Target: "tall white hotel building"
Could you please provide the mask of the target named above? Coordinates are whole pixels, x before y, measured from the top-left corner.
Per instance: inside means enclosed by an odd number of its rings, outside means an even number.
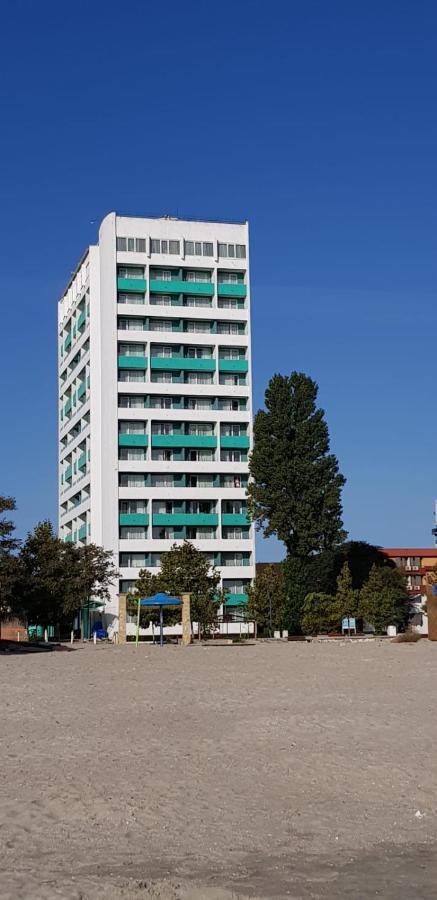
[[[141,568],[159,571],[161,554],[183,539],[188,539],[218,567],[228,599],[226,611],[237,610],[246,602],[246,587],[255,574],[254,533],[247,517],[246,496],[252,413],[251,386],[248,223],[229,223],[162,218],[123,217],[110,212],[100,224],[98,244],[88,247],[59,302],[59,529],[64,541],[93,542],[113,551],[120,577],[106,606],[107,622],[118,617],[117,593],[130,591]]]

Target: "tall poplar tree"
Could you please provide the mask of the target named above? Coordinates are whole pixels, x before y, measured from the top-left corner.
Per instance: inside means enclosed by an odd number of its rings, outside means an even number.
[[[303,600],[308,589],[308,569],[312,555],[337,547],[346,537],[342,524],[341,490],[346,480],[339,471],[337,458],[330,453],[329,434],[323,410],[316,406],[318,387],[314,381],[303,373],[294,372],[289,376],[273,375],[265,394],[265,409],[257,413],[254,424],[254,448],[249,461],[251,480],[248,490],[249,505],[252,518],[266,537],[274,535],[284,543],[287,553],[286,565],[288,588],[288,626],[291,631],[299,632]]]

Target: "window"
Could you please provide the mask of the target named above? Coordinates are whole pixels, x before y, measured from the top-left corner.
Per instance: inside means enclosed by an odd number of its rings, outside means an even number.
[[[218,256],[221,258],[226,258],[228,254],[228,251],[227,244],[218,242]]]
[[[167,254],[168,252],[168,241],[166,240],[161,240],[161,251],[163,254]]]
[[[212,384],[213,380],[212,373],[208,373],[188,372],[187,375],[186,383],[191,384],[196,384],[203,385]]]
[[[135,246],[136,252],[140,252],[145,253],[146,251],[146,242],[145,238],[136,238],[135,241]]]
[[[152,396],[150,399],[150,407],[157,409],[172,409],[172,398],[164,396]]]
[[[214,450],[205,448],[200,450],[190,449],[186,451],[186,460],[189,462],[196,462],[200,461],[209,462],[214,459]]]
[[[155,357],[162,358],[172,358],[173,354],[173,349],[174,349],[172,345],[163,345],[157,344],[153,346],[151,354],[155,359]]]
[[[210,423],[189,423],[188,428],[188,435],[209,436],[213,435],[214,431],[213,425]]]
[[[150,567],[159,567],[161,564],[161,558],[160,554],[155,553],[151,553],[150,556]]]
[[[194,255],[194,242],[192,241],[185,241],[184,244],[184,251],[186,256],[190,255]]]
[[[241,333],[240,328],[240,324],[235,322],[220,322],[220,320],[217,324],[217,329],[218,333],[222,334],[237,335]]]
[[[238,348],[222,348],[219,353],[220,359],[229,360],[238,360],[244,357],[244,351],[242,351]]]
[[[119,553],[119,563],[120,567],[125,568],[144,568],[147,564],[147,558],[145,553],[132,552],[134,553]]]
[[[187,538],[197,540],[204,540],[213,539],[215,536],[215,528],[207,526],[200,526],[196,527],[192,526],[187,526]]]
[[[211,347],[186,347],[184,353],[184,358],[207,359],[211,359],[213,356],[213,351]]]
[[[136,395],[120,394],[118,400],[118,404],[119,408],[126,408],[139,409],[145,407],[145,395]]]
[[[119,343],[119,355],[126,357],[143,357],[145,354],[145,343]]]
[[[245,402],[237,399],[227,398],[219,398],[219,409],[221,410],[238,411],[245,408]]]
[[[185,408],[195,410],[211,410],[213,407],[213,401],[209,398],[185,398]]]
[[[145,326],[145,319],[141,318],[126,317],[128,318],[119,317],[118,322],[118,330],[127,330],[140,331],[144,330]]]
[[[209,271],[199,270],[186,270],[184,273],[184,281],[193,283],[197,282],[211,282],[211,274]]]
[[[210,322],[204,321],[186,321],[186,331],[189,333],[211,333],[211,326]]]
[[[142,461],[146,460],[146,448],[142,447],[119,447],[119,460],[136,461]]]
[[[202,255],[212,257],[213,255],[213,246],[212,242],[201,242],[197,241],[195,242],[190,240],[184,242],[185,256],[192,256],[194,255],[198,256]]]
[[[220,457],[221,461],[226,462],[241,462],[241,450],[228,449],[224,450],[222,448]]]
[[[127,239],[124,237],[117,237],[116,242],[116,247],[117,251],[126,251],[127,247]]]
[[[146,537],[147,530],[145,526],[121,526],[120,529],[120,540],[144,540]]]
[[[237,475],[222,475],[220,481],[220,486],[223,488],[240,488],[242,485],[242,481],[241,476]]]
[[[152,461],[160,461],[171,462],[173,457],[173,452],[171,449],[159,448],[152,448]]]
[[[119,580],[119,589],[120,593],[124,593],[128,594],[133,592],[135,590],[136,582],[133,580]],[[137,621],[133,618],[130,618],[128,613],[128,621]]]
[[[180,253],[180,241],[178,240],[170,240],[169,243],[169,253],[173,255],[179,255]]]
[[[169,540],[175,538],[175,532],[173,527],[166,527],[154,526],[152,529],[152,538],[159,540]]]
[[[150,299],[150,304],[153,305],[172,306],[172,299],[170,295],[161,295],[151,294]]]
[[[142,514],[146,513],[147,509],[147,501],[142,499],[140,500],[132,500],[120,500],[119,505],[119,512],[122,514]]]
[[[223,534],[222,535],[223,539],[232,540],[238,540],[247,539],[248,535],[248,529],[244,529],[240,527],[233,526],[229,526],[222,529]]]
[[[230,423],[226,423],[221,425],[221,436],[240,436],[240,434],[245,433],[245,427],[241,426],[239,423],[235,424]]]
[[[183,299],[183,304],[185,307],[200,308],[207,308],[211,307],[211,299],[202,297],[194,297],[188,296]]]
[[[142,435],[146,433],[146,421],[119,421],[119,434],[138,435]]]
[[[175,511],[174,506],[172,501],[159,500],[157,501],[153,501],[153,514],[166,514],[171,515]]]
[[[172,373],[168,372],[152,372],[151,377],[151,382],[154,383],[167,384],[172,383],[173,379]]]
[[[219,298],[218,303],[218,307],[221,308],[231,309],[242,308],[242,302],[235,298]]]
[[[245,385],[245,376],[236,375],[228,374],[219,374],[219,383],[223,385],[234,386]]]
[[[247,510],[245,502],[240,500],[224,500],[222,503],[222,512],[225,514],[239,515],[246,514]]]
[[[145,372],[132,369],[121,369],[118,373],[118,379],[120,383],[127,383],[125,382],[134,383],[145,382],[146,380]]]
[[[151,253],[153,254],[160,253],[160,240],[158,239],[151,239]]]
[[[118,266],[118,276],[119,278],[139,280],[140,279],[144,279],[144,266]]]
[[[171,474],[167,474],[163,473],[165,474],[160,474],[152,475],[152,487],[160,488],[164,488],[173,487],[174,483],[173,477]]]
[[[237,244],[235,250],[236,248],[236,257],[239,258],[246,258],[246,246]]]
[[[213,255],[213,243],[211,242],[204,242],[203,245],[203,255],[206,256],[212,257]]]
[[[128,304],[133,305],[144,305],[145,301],[145,295],[140,293],[132,292],[133,293],[128,293],[118,292],[117,303],[124,305]]]
[[[127,248],[129,252],[133,252],[135,248],[135,243],[134,238],[128,238],[127,241]]]
[[[244,283],[244,276],[243,272],[226,271],[222,270],[218,272],[218,284],[240,284]]]
[[[172,319],[157,319],[152,318],[149,322],[149,331],[156,331],[165,332],[172,331]]]
[[[141,473],[132,473],[119,473],[119,485],[122,487],[144,487],[146,484],[146,476]]]
[[[152,422],[152,434],[161,435],[173,435],[173,423]]]

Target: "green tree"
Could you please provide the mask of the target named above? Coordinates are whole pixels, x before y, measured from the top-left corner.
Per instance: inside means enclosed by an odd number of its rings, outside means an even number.
[[[127,610],[130,615],[136,617],[138,612],[138,600],[142,598],[147,598],[165,590],[162,579],[160,574],[152,574],[148,569],[141,569],[135,585],[135,589],[132,593],[128,594],[127,601]],[[159,622],[160,615],[158,607],[140,607],[140,626],[143,628],[148,628],[150,623],[156,626]],[[163,617],[165,625],[172,625],[180,621],[180,610],[176,607],[163,608]]]
[[[340,631],[342,622],[345,617],[356,617],[358,609],[358,592],[352,588],[352,578],[348,563],[345,562],[337,579],[337,590],[333,600],[333,606],[332,610],[334,622],[334,627]]]
[[[200,624],[200,631],[204,632],[214,625],[217,619],[218,601],[218,589],[221,577],[214,567],[210,565],[208,559],[188,541],[184,541],[180,546],[174,544],[170,551],[161,555],[161,570],[160,577],[163,589],[172,596],[180,597],[182,592],[191,592],[191,620]]]
[[[33,532],[28,534],[21,548],[18,559],[18,577],[14,587],[13,610],[30,624],[55,625],[64,618],[64,602],[66,594],[66,586],[68,575],[65,564],[65,545],[55,534],[50,521],[43,521],[36,526]]]
[[[282,564],[277,565],[266,565],[261,567],[252,585],[247,588],[248,602],[245,610],[247,621],[255,621],[260,632],[272,636],[273,630],[285,628],[286,616],[286,589]]]
[[[285,544],[287,552],[286,574],[288,597],[287,625],[291,631],[299,632],[303,601],[308,587],[308,572],[313,554],[337,547],[345,537],[342,522],[341,491],[346,479],[339,473],[337,458],[329,452],[329,434],[323,410],[316,406],[318,387],[314,381],[303,373],[294,372],[289,376],[273,375],[265,394],[265,409],[257,413],[254,424],[254,447],[249,463],[252,480],[248,489],[249,510],[256,525],[267,536],[274,535]]]
[[[337,620],[337,615],[335,605],[335,598],[331,595],[320,592],[310,592],[305,596],[302,609],[302,615],[301,624],[303,633],[313,635],[317,634],[328,633],[336,628]]]
[[[1,620],[10,614],[12,610],[14,591],[18,576],[18,565],[16,556],[14,555],[20,543],[13,535],[15,528],[13,521],[3,514],[16,510],[16,504],[13,497],[0,496],[0,639],[1,637]]]
[[[93,543],[82,546],[61,542],[66,576],[64,581],[63,614],[71,617],[81,610],[89,610],[90,601],[100,600],[103,605],[110,596],[110,588],[118,574],[113,562],[113,553]]]
[[[336,548],[323,551],[310,559],[308,570],[308,591],[316,591],[324,593],[335,594],[338,577],[345,563],[348,564],[352,579],[352,588],[360,590],[368,578],[373,564],[393,568],[395,564],[386,555],[380,548],[363,541],[347,541]]]
[[[363,587],[360,593],[359,604],[359,617],[374,627],[376,634],[384,633],[389,625],[395,625],[399,628],[404,628],[408,622],[409,606],[405,578],[397,568],[385,567],[378,567],[374,565],[371,570],[368,581]]]

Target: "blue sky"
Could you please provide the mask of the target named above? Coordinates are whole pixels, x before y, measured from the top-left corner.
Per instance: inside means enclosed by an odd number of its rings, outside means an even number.
[[[305,371],[320,383],[320,401],[326,411],[334,450],[347,481],[344,497],[344,522],[351,536],[390,546],[426,546],[431,544],[433,501],[437,497],[435,388],[437,183],[436,56],[437,6],[430,2],[314,2],[195,2],[156,4],[133,0],[125,7],[112,2],[26,3],[19,0],[2,15],[1,95],[3,134],[0,150],[2,217],[2,341],[0,358],[2,391],[1,492],[16,496],[18,533],[23,534],[41,517],[56,517],[56,301],[86,244],[95,241],[97,223],[110,209],[127,214],[167,214],[219,218],[250,218],[251,231],[255,406],[261,405],[266,384],[273,372]],[[281,547],[260,542],[259,559],[280,558]]]

